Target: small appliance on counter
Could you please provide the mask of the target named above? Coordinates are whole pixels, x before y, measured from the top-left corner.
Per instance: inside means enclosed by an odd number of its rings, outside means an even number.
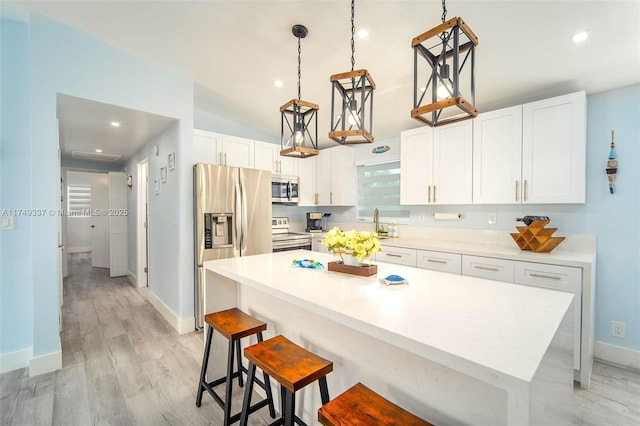
[[[312,233],[323,233],[322,219],[323,221],[323,214],[319,212],[306,212],[306,226],[305,231]],[[326,219],[325,222],[326,224]]]

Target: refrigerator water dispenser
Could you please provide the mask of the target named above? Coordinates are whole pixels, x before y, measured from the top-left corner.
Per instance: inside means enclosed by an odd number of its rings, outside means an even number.
[[[232,237],[232,232],[233,214],[205,213],[204,216],[204,249],[223,248],[229,247],[233,245]]]

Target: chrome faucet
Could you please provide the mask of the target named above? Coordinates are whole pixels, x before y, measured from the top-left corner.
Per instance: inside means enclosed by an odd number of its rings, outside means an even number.
[[[373,221],[375,225],[375,229],[374,232],[378,233],[380,228],[379,227],[379,211],[377,208],[374,210],[373,217]]]

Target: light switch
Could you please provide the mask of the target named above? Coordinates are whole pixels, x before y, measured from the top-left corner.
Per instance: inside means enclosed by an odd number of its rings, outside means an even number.
[[[1,216],[0,223],[0,230],[13,230],[14,228],[14,220],[13,216]]]

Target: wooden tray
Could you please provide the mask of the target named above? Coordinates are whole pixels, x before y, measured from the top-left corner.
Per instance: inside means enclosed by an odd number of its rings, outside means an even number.
[[[377,274],[377,265],[357,266],[346,265],[339,261],[328,262],[328,270],[338,272],[367,277]]]
[[[536,252],[550,252],[558,246],[561,242],[565,240],[565,237],[553,237],[552,235],[556,232],[557,228],[544,228],[550,222],[546,220],[538,220],[533,222],[528,226],[516,226],[517,231],[519,232],[510,234],[521,250],[530,250]]]

